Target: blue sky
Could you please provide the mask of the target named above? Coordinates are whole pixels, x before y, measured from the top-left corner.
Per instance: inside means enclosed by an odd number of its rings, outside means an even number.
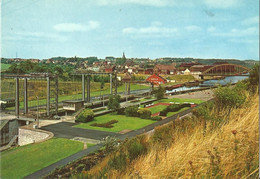
[[[252,59],[259,60],[259,0],[253,0],[135,0],[17,0],[2,0],[1,8],[1,35],[1,51],[2,57],[15,57],[17,51],[17,56],[21,58],[36,58],[43,59],[58,56],[64,56],[68,57],[75,56],[83,57],[94,56],[101,58],[108,56],[120,57],[124,51],[127,57],[141,57],[154,59],[160,57],[183,57],[206,58],[221,58]]]

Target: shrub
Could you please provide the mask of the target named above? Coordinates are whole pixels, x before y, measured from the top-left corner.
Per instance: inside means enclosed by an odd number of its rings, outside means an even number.
[[[115,127],[111,124],[114,124],[118,122],[117,120],[112,120],[110,121],[106,122],[108,123],[98,123],[100,124],[96,123],[91,124],[91,126],[102,127],[106,128],[110,128]]]
[[[110,153],[118,148],[120,144],[119,140],[117,138],[109,136],[106,136],[108,137],[102,139],[101,142],[103,145],[104,143],[104,147],[105,149],[104,148],[105,153],[109,154]]]
[[[120,151],[119,155],[113,154],[115,155],[111,158],[110,159],[108,162],[108,166],[111,168],[122,171],[123,170],[126,168],[127,160],[127,155],[121,152]]]
[[[138,112],[137,112],[138,110],[138,106],[130,106],[126,108],[125,111],[126,116],[134,117],[138,117]]]
[[[167,147],[168,146],[170,146],[172,142],[172,137],[171,133],[173,129],[172,125],[168,124],[170,125],[162,126],[155,127],[154,133],[152,137],[152,141],[155,145],[156,144]]]
[[[84,123],[92,121],[94,118],[94,112],[90,109],[84,109],[76,118],[75,122],[82,122]]]
[[[149,119],[151,116],[151,111],[149,109],[143,108],[141,109],[140,109],[137,111],[140,117],[140,118],[145,119]]]
[[[165,110],[164,108],[161,112],[160,110],[160,116],[167,116],[168,110],[166,107]]]
[[[154,116],[152,117],[151,118],[151,119],[157,121],[161,121],[163,119],[159,116]]]
[[[120,107],[120,95],[111,95],[109,96],[108,109],[110,109],[115,111],[118,110]]]
[[[165,93],[165,88],[160,85],[158,89],[155,91],[155,95],[157,99],[158,100],[159,100],[163,98]]]
[[[117,110],[117,114],[120,115],[125,115],[125,108],[120,108]]]
[[[141,144],[139,140],[135,138],[135,139],[130,141],[128,146],[127,147],[129,158],[131,161],[135,159],[146,152],[146,147]]]

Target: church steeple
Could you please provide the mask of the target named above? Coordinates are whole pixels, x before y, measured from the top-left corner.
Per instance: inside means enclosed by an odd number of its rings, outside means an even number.
[[[123,54],[122,58],[125,59],[126,59],[124,51]]]

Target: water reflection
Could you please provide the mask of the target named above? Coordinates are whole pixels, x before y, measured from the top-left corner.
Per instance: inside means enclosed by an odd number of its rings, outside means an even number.
[[[218,84],[223,85],[225,85],[229,83],[237,83],[237,82],[245,79],[249,77],[247,76],[228,76],[230,77],[225,77],[225,79],[217,80],[211,80],[205,81],[198,86],[190,87],[185,87],[185,86],[174,89],[170,91],[166,90],[166,93],[176,92],[180,91],[184,91],[193,89],[197,89],[203,87],[207,87],[214,86]]]

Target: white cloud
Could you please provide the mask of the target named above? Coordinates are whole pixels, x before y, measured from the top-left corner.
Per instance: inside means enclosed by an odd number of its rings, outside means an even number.
[[[4,40],[21,40],[28,39],[33,40],[45,39],[49,40],[66,41],[67,39],[67,38],[61,35],[53,33],[43,32],[39,32],[17,31],[19,32],[14,32],[5,36],[4,35]]]
[[[208,32],[213,32],[217,29],[213,26],[209,27],[208,30],[207,28]]]
[[[202,30],[201,27],[194,25],[189,25],[191,26],[186,26],[185,29],[190,32],[202,31],[200,30]]]
[[[252,27],[248,27],[250,28],[242,29],[235,29],[237,28],[232,29],[228,32],[217,32],[216,30],[212,31],[211,32],[212,35],[219,36],[235,37],[250,36],[259,36],[259,33],[258,28]]]
[[[85,25],[85,24],[68,23],[62,23],[54,25],[54,29],[58,31],[67,32],[83,31],[87,31],[95,29],[99,27],[99,22],[95,21],[89,21],[88,24]]]
[[[161,7],[166,6],[173,5],[175,4],[174,0],[96,0],[99,5],[112,5],[129,4],[135,4],[147,6],[152,6]]]
[[[228,8],[236,6],[242,3],[240,2],[243,0],[204,0],[204,2],[208,7],[213,8]]]
[[[243,21],[242,22],[243,25],[258,25],[259,23],[259,16],[256,16],[248,18]]]
[[[138,28],[128,27],[123,29],[122,32],[125,34],[134,34],[144,36],[150,36],[152,35],[157,37],[160,36],[170,36],[175,34],[179,31],[178,30],[177,28],[169,27],[163,27],[160,22],[153,22],[151,26]]]

